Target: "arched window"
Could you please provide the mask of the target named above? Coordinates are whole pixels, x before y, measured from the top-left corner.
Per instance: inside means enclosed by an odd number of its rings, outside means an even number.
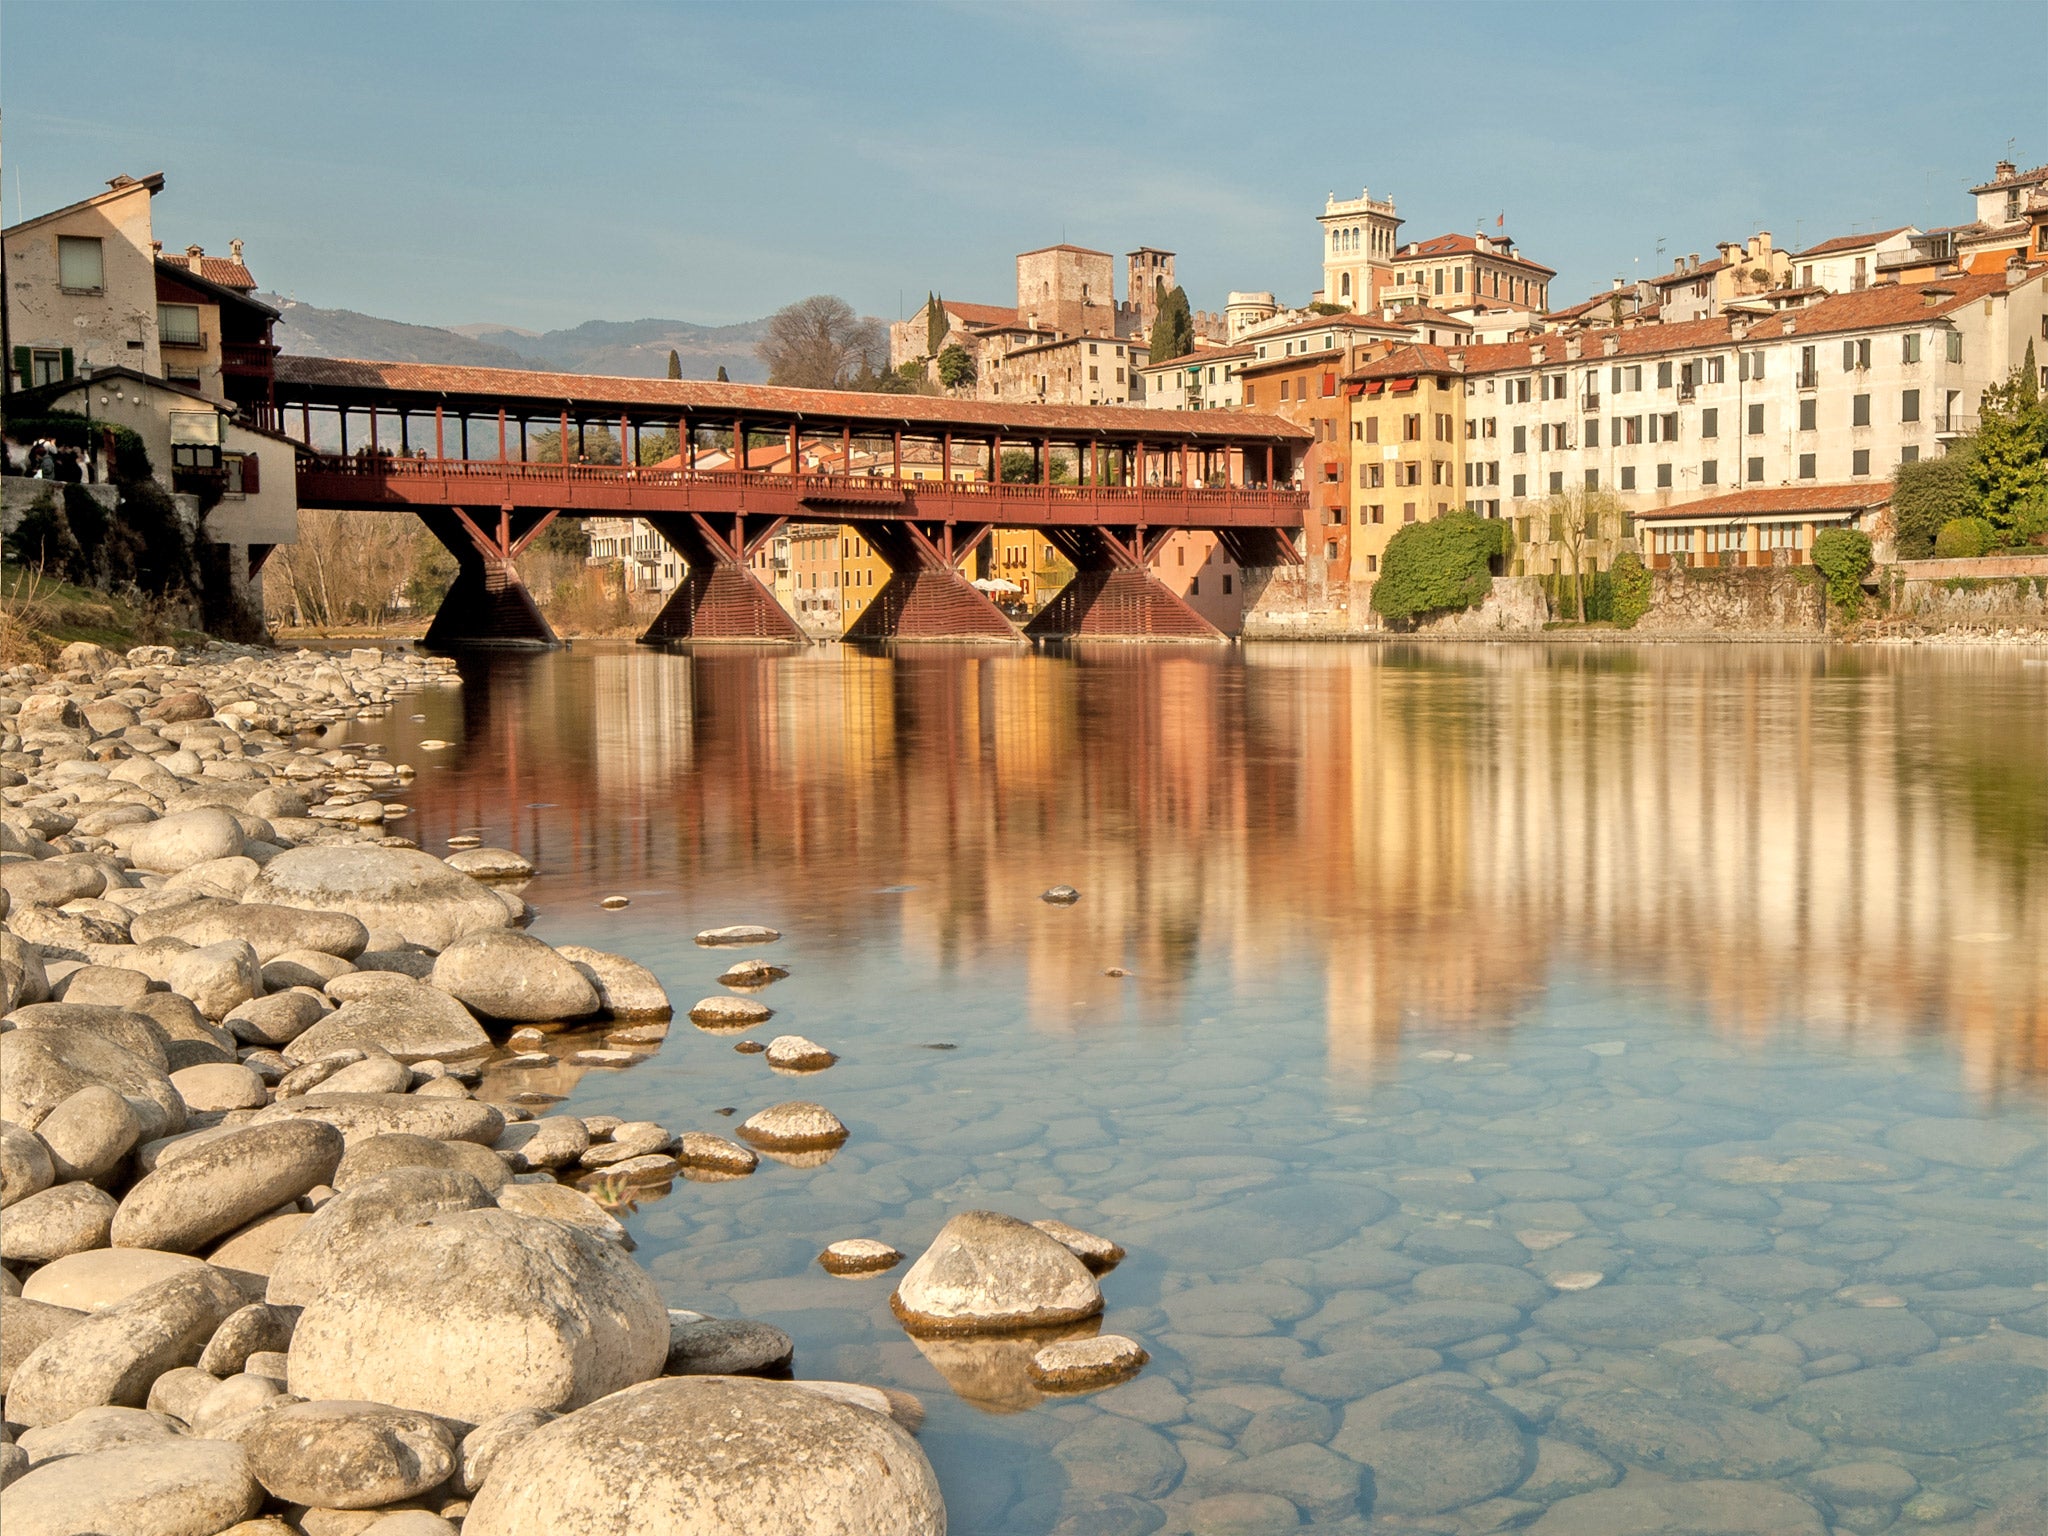
[[[1351,274],[1347,272],[1341,276],[1340,289],[1342,298],[1350,298],[1352,290],[1352,281]]]

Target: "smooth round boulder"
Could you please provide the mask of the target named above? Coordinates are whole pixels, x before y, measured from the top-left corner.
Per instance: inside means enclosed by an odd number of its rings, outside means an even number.
[[[4,889],[13,903],[58,907],[72,901],[99,896],[106,887],[106,874],[96,864],[60,859],[39,861],[12,861],[0,865],[0,889]]]
[[[486,881],[526,879],[536,873],[534,864],[514,851],[495,847],[480,846],[456,851],[442,861],[450,867],[475,879]]]
[[[744,1121],[738,1129],[740,1136],[757,1146],[777,1150],[797,1151],[838,1146],[848,1138],[847,1128],[837,1117],[820,1105],[804,1101],[789,1101],[758,1112]]]
[[[169,1071],[169,1032],[152,1017],[134,1009],[65,1002],[50,1002],[20,1007],[7,1017],[18,1029],[33,1031],[83,1029],[116,1045],[161,1070]]]
[[[800,1035],[781,1035],[773,1038],[768,1044],[765,1054],[769,1067],[794,1072],[809,1072],[831,1067],[838,1059],[836,1053]]]
[[[83,1320],[84,1312],[40,1302],[18,1295],[0,1295],[0,1394],[4,1394],[17,1366],[44,1341],[59,1335]]]
[[[98,1311],[180,1272],[204,1266],[204,1261],[189,1255],[137,1249],[101,1248],[72,1255],[39,1267],[23,1284],[23,1297],[80,1311]]]
[[[296,1313],[293,1309],[252,1302],[231,1315],[215,1330],[198,1362],[198,1368],[218,1378],[226,1378],[243,1371],[250,1356],[259,1352],[287,1350],[296,1321]]]
[[[162,976],[171,991],[189,1000],[207,1020],[220,1021],[235,1008],[262,993],[261,969],[255,949],[244,940],[234,939],[194,948],[173,958],[163,967]]]
[[[580,1019],[600,1011],[597,990],[576,966],[542,941],[523,933],[506,930],[468,935],[445,948],[434,963],[429,981],[480,1014],[496,1019],[525,1022]]]
[[[297,1064],[347,1047],[385,1054],[408,1064],[429,1059],[450,1060],[479,1054],[491,1048],[490,1038],[464,1005],[446,992],[403,976],[385,976],[390,985],[369,996],[348,1002],[304,1031],[283,1048],[287,1059]]]
[[[675,1155],[682,1166],[721,1176],[735,1176],[749,1174],[758,1167],[759,1158],[753,1151],[737,1143],[709,1132],[684,1132],[678,1139]]]
[[[322,1184],[329,1184],[345,1150],[341,1132],[320,1120],[300,1119],[242,1126],[165,1164],[134,1184],[113,1217],[112,1245],[187,1253]]]
[[[464,1520],[464,1536],[810,1536],[941,1536],[947,1525],[937,1478],[915,1441],[888,1417],[791,1383],[732,1378],[668,1378],[628,1389],[530,1432],[497,1459]]]
[[[419,850],[352,844],[299,847],[273,857],[246,893],[251,900],[318,911],[340,911],[356,917],[368,927],[396,932],[406,941],[440,951],[467,934],[507,928],[511,914],[490,888]]]
[[[105,1247],[116,1209],[115,1200],[104,1191],[89,1183],[73,1182],[55,1185],[12,1205],[0,1220],[0,1258],[11,1264],[38,1265],[85,1251]]]
[[[1027,1223],[994,1211],[967,1211],[950,1218],[925,1252],[905,1275],[891,1298],[892,1309],[910,1332],[932,1334],[1004,1332],[1069,1324],[1097,1316],[1104,1302],[1094,1275],[1062,1243]]]
[[[59,1423],[83,1409],[108,1405],[140,1407],[155,1380],[169,1370],[194,1363],[217,1327],[245,1303],[243,1295],[221,1271],[197,1265],[151,1285],[83,1319],[79,1324],[37,1346],[17,1368],[9,1384],[5,1413],[10,1421],[36,1426]]]
[[[266,965],[288,954],[306,950],[340,961],[352,961],[367,946],[368,930],[359,919],[341,910],[311,910],[254,899],[243,901],[204,897],[135,918],[130,931],[138,943],[162,936],[175,937],[197,946],[232,940],[248,942]]]
[[[763,1022],[772,1016],[773,1010],[766,1005],[752,999],[726,994],[701,999],[689,1009],[689,1016],[693,1023],[708,1029],[742,1029]]]
[[[10,1207],[19,1201],[50,1187],[56,1180],[55,1162],[51,1150],[37,1133],[10,1121],[0,1122],[0,1209]]]
[[[237,1062],[199,1064],[174,1071],[170,1079],[192,1111],[217,1112],[263,1107],[270,1101],[267,1085],[254,1070]]]
[[[377,1234],[304,1308],[290,1350],[289,1390],[310,1399],[367,1397],[474,1424],[520,1407],[573,1409],[657,1374],[669,1352],[668,1312],[652,1280],[616,1247],[587,1231],[553,1220],[487,1208],[437,1215]]]
[[[904,1254],[888,1244],[875,1239],[856,1238],[836,1241],[828,1245],[819,1256],[818,1262],[829,1273],[844,1277],[864,1276],[884,1272],[902,1262]]]
[[[412,1069],[388,1056],[379,1054],[340,1068],[319,1085],[323,1091],[333,1093],[351,1092],[401,1094],[410,1091],[413,1081]]]
[[[597,990],[603,1012],[614,1019],[667,1019],[674,1011],[666,991],[649,969],[627,958],[585,946],[565,945],[557,947],[557,954],[574,965]]]
[[[1032,1355],[1026,1369],[1032,1383],[1046,1391],[1064,1392],[1093,1390],[1117,1384],[1136,1375],[1150,1359],[1149,1353],[1134,1340],[1122,1335],[1107,1334],[1089,1338],[1057,1341],[1042,1348]]]
[[[780,931],[761,925],[736,924],[704,930],[696,933],[695,942],[702,947],[715,947],[776,942],[782,937]]]
[[[662,1374],[669,1376],[730,1376],[787,1374],[795,1347],[789,1335],[779,1328],[752,1320],[707,1318],[696,1313],[669,1313],[669,1347]]]
[[[327,1006],[314,993],[298,990],[284,990],[248,1000],[229,1012],[222,1021],[237,1040],[249,1045],[275,1047],[287,1046],[328,1012]],[[266,967],[263,974],[268,986],[271,967]]]
[[[332,1197],[304,1219],[276,1253],[269,1272],[265,1300],[275,1306],[303,1306],[356,1263],[375,1238],[394,1227],[453,1212],[489,1208],[492,1198],[473,1175],[455,1170],[405,1166],[368,1177]]]
[[[454,1483],[466,1494],[473,1495],[480,1490],[497,1460],[533,1432],[556,1419],[558,1415],[539,1409],[519,1409],[497,1417],[471,1430],[459,1443]]]
[[[472,1142],[448,1141],[394,1132],[359,1141],[347,1150],[330,1183],[342,1193],[382,1174],[401,1168],[432,1168],[466,1173],[477,1179],[493,1196],[508,1184],[512,1175],[504,1160],[493,1151]]]
[[[242,1447],[218,1440],[170,1435],[41,1464],[6,1488],[7,1536],[76,1536],[82,1532],[134,1534],[138,1536],[211,1536],[255,1515],[263,1503],[263,1491],[251,1475]]]
[[[242,855],[245,839],[241,825],[226,810],[210,807],[176,813],[137,827],[126,839],[125,851],[136,868],[154,873],[173,874],[200,863]]]
[[[69,1456],[84,1455],[125,1445],[164,1439],[182,1433],[182,1428],[165,1413],[140,1408],[105,1406],[83,1410],[61,1423],[23,1431],[18,1442],[35,1465]]]
[[[1375,1470],[1374,1509],[1413,1515],[1443,1512],[1506,1491],[1526,1476],[1534,1460],[1533,1438],[1525,1434],[1511,1412],[1487,1393],[1443,1385],[1430,1380],[1390,1388],[1350,1404],[1330,1448]]]
[[[1126,1256],[1126,1249],[1113,1241],[1055,1219],[1040,1219],[1031,1223],[1034,1227],[1052,1237],[1071,1252],[1094,1274],[1101,1275],[1114,1269]]]
[[[298,1097],[276,1102],[255,1114],[252,1124],[297,1118],[316,1119],[336,1126],[350,1145],[370,1137],[396,1132],[414,1134],[441,1140],[460,1140],[493,1146],[505,1130],[505,1115],[496,1107],[468,1097],[443,1097],[409,1093],[340,1093],[317,1089]]]
[[[133,1106],[112,1088],[95,1084],[79,1090],[54,1108],[34,1132],[48,1150],[51,1165],[62,1179],[100,1181],[112,1173],[141,1139],[142,1123]]]
[[[91,1026],[59,1025],[36,1028],[17,1027],[0,1035],[0,1117],[31,1129],[63,1101],[80,1090],[98,1083],[131,1100],[145,1099],[161,1113],[165,1131],[174,1133],[184,1128],[186,1111],[183,1099],[169,1081],[166,1061],[161,1067],[116,1043]]]
[[[636,1246],[625,1228],[599,1203],[581,1190],[550,1180],[542,1182],[508,1184],[496,1191],[497,1202],[501,1209],[568,1222],[584,1228],[627,1251]]]
[[[286,1502],[335,1509],[368,1509],[418,1496],[443,1483],[454,1469],[455,1437],[439,1418],[373,1401],[326,1401],[291,1403],[263,1414],[253,1429],[239,1438],[252,1473],[270,1495]]]

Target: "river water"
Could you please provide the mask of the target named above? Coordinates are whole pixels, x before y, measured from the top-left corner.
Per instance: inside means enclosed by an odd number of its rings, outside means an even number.
[[[463,832],[533,857],[536,934],[628,953],[659,973],[680,1013],[659,1053],[624,1070],[500,1072],[493,1086],[566,1092],[568,1108],[729,1134],[737,1118],[788,1097],[825,1102],[853,1133],[829,1162],[675,1186],[627,1219],[671,1305],[772,1321],[796,1338],[798,1372],[914,1391],[956,1533],[1540,1532],[1544,1536],[2048,1529],[2048,669],[2043,651],[1774,648],[1257,647],[1023,653],[729,650],[684,657],[582,644],[567,653],[467,663],[464,683],[350,730],[420,768],[403,831],[434,852]],[[1154,1359],[1137,1381],[1090,1397],[1038,1398],[1015,1346],[913,1343],[887,1308],[894,1277],[836,1280],[814,1262],[827,1240],[875,1235],[916,1256],[950,1212],[979,1207],[1065,1220],[1125,1244],[1102,1326],[1140,1339]],[[835,1068],[792,1080],[679,1017],[735,955],[694,946],[696,930],[736,921],[780,928],[773,1025],[837,1049]],[[1058,882],[1082,893],[1070,908],[1038,900]]]

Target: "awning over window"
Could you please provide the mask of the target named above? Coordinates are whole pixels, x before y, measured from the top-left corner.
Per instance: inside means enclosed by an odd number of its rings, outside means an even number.
[[[1345,388],[1347,398],[1356,399],[1367,390],[1368,386],[1361,383],[1348,383]]]
[[[1414,378],[1392,380],[1389,391],[1394,394],[1406,394],[1415,392],[1418,386],[1419,381]]]

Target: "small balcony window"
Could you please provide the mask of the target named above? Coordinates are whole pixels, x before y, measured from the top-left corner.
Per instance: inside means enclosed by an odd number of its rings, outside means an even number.
[[[95,237],[58,236],[59,286],[66,291],[99,292],[104,289],[104,257],[102,239]]]
[[[160,344],[171,346],[198,347],[203,345],[199,306],[180,304],[158,304]]]

